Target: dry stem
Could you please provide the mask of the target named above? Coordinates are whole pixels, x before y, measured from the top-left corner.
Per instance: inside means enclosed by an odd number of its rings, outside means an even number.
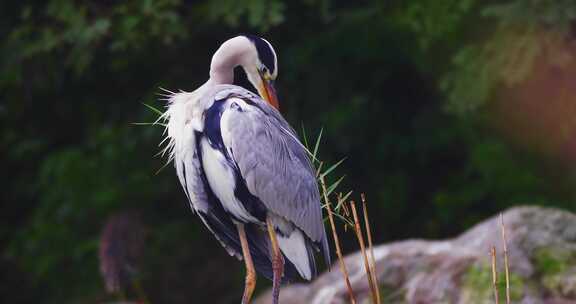
[[[365,225],[365,229],[367,234],[369,250],[370,254],[370,265],[372,272],[372,276],[373,282],[376,287],[376,295],[377,303],[381,303],[379,285],[376,273],[375,261],[373,244],[372,239],[372,235],[369,220],[368,214],[367,205],[364,193],[361,193],[361,198],[363,206],[364,221]]]
[[[344,217],[348,218],[349,216],[349,215],[346,209],[346,205],[342,200],[342,193],[339,193],[337,198],[338,200],[338,206],[341,206],[342,210],[344,210]],[[345,222],[344,228],[344,232],[347,232],[349,224],[348,226]]]
[[[356,300],[354,294],[349,278],[348,272],[343,258],[339,238],[336,229],[330,202],[327,196],[326,185],[323,177],[320,177],[321,187],[322,185],[323,194],[326,206],[330,224],[336,249],[337,256],[339,261],[340,269],[344,277],[348,293],[350,299],[350,303],[355,304]]]
[[[365,247],[364,240],[360,226],[359,219],[357,213],[356,207],[354,201],[350,201],[351,208],[354,219],[356,236],[359,242],[364,261],[366,271],[371,291],[371,297],[373,303],[378,304],[376,295],[377,291],[377,286],[375,286],[373,279],[373,275],[369,265],[368,257],[367,256]]]
[[[498,282],[496,264],[496,250],[495,246],[492,246],[491,251],[491,255],[492,275],[492,283],[494,294],[495,304],[499,304],[499,294],[498,285],[497,287]]]
[[[510,296],[510,290],[509,269],[508,256],[507,243],[506,234],[505,230],[504,219],[502,212],[500,215],[501,223],[501,231],[502,235],[504,260],[505,270],[506,295],[506,303],[509,304],[511,303]]]

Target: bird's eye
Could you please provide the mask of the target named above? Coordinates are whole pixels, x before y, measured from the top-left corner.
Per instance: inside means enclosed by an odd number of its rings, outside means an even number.
[[[265,75],[266,74],[268,73],[268,69],[264,66],[262,67],[262,71]]]

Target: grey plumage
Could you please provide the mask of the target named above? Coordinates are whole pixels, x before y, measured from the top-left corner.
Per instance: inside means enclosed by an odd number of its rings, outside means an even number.
[[[229,118],[230,148],[249,189],[255,196],[259,197],[269,210],[293,223],[315,242],[322,243],[322,247],[328,249],[325,245],[326,237],[321,214],[320,196],[314,170],[303,146],[298,140],[294,131],[279,113],[257,96],[247,91],[234,88],[227,88],[223,91],[229,90],[229,97],[238,97],[252,102],[256,105],[247,111],[232,111]]]
[[[267,277],[271,276],[269,241],[259,227],[263,227],[263,220],[254,211],[262,207],[273,219],[287,263],[285,277],[293,280],[298,274],[308,279],[315,274],[315,263],[311,248],[315,247],[323,251],[326,263],[330,263],[329,250],[322,219],[320,197],[314,171],[305,149],[298,140],[296,134],[279,112],[256,95],[242,88],[231,85],[204,86],[192,93],[176,93],[170,99],[171,104],[166,114],[171,148],[178,177],[190,201],[191,206],[198,214],[204,223],[231,255],[241,256],[235,221],[243,222],[248,228],[250,250],[254,257],[256,268]],[[249,190],[248,199],[236,190],[243,185]],[[206,122],[207,115],[212,115],[217,120],[215,126],[210,125],[212,121]],[[216,143],[218,139],[209,133],[218,131],[223,143]],[[227,188],[234,188],[234,199],[226,195]],[[230,172],[239,175],[240,179],[229,179]],[[243,216],[246,211],[253,217]],[[305,238],[298,237],[301,230]],[[216,110],[215,104],[222,108]],[[306,248],[304,253],[299,248]]]
[[[330,263],[329,251],[321,213],[320,197],[313,167],[294,131],[278,112],[279,104],[273,83],[278,74],[277,55],[269,41],[259,37],[245,35],[232,38],[224,42],[213,55],[210,66],[210,79],[193,92],[179,92],[169,96],[169,107],[162,117],[167,121],[167,131],[169,158],[174,161],[178,177],[191,205],[203,222],[231,255],[244,259],[246,270],[245,287],[242,299],[243,304],[249,304],[256,284],[256,270],[272,280],[272,303],[278,304],[280,282],[300,277],[309,280],[317,274],[313,249],[322,249],[326,264]],[[242,67],[249,81],[258,92],[258,96],[242,88],[230,85],[234,80],[234,67]]]

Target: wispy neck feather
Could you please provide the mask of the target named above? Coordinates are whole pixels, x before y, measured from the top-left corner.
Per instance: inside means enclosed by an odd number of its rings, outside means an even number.
[[[253,65],[256,66],[257,54],[255,48],[251,42],[245,36],[238,36],[224,42],[215,53],[212,58],[210,70],[210,79],[216,84],[232,84],[234,80],[234,68],[241,65],[246,71],[246,67]]]

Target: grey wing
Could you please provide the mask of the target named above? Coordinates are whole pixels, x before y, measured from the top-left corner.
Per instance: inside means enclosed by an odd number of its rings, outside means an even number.
[[[274,213],[281,216],[290,221],[300,229],[313,241],[321,245],[327,260],[329,260],[328,250],[321,209],[320,196],[314,170],[308,157],[305,149],[287,123],[276,110],[267,105],[256,96],[237,96],[247,103],[238,111],[227,111],[226,120],[222,132],[224,142],[237,165],[249,191],[260,199],[265,206]]]
[[[182,187],[188,198],[190,205],[194,211],[198,212],[202,211],[205,212],[208,210],[207,195],[201,176],[201,166],[197,150],[195,146],[195,136],[192,136],[191,140],[188,144],[191,146],[186,149],[186,153],[176,154],[174,160],[174,164],[178,178]],[[190,132],[194,132],[191,129]]]
[[[174,162],[178,178],[183,188],[191,207],[197,214],[205,225],[219,241],[229,254],[241,259],[242,257],[237,238],[237,233],[236,228],[219,206],[209,201],[214,199],[207,185],[201,165],[198,149],[196,149],[196,136],[193,136],[190,143],[191,147],[185,154],[175,156]]]
[[[221,203],[214,194],[208,184],[204,170],[201,164],[201,155],[200,150],[196,148],[199,145],[194,143],[199,137],[198,133],[192,139],[190,144],[194,145],[188,151],[188,153],[177,155],[174,160],[178,178],[188,198],[191,207],[197,214],[204,224],[216,238],[229,254],[241,259],[243,259],[240,240],[236,226],[232,221],[229,215],[223,208]],[[271,266],[269,242],[264,232],[263,234],[256,225],[246,225],[246,233],[248,236],[248,242],[253,261],[257,270],[267,278],[272,279],[272,270]],[[298,276],[298,272],[293,263],[287,261],[285,265],[285,279],[290,280],[295,280]]]

